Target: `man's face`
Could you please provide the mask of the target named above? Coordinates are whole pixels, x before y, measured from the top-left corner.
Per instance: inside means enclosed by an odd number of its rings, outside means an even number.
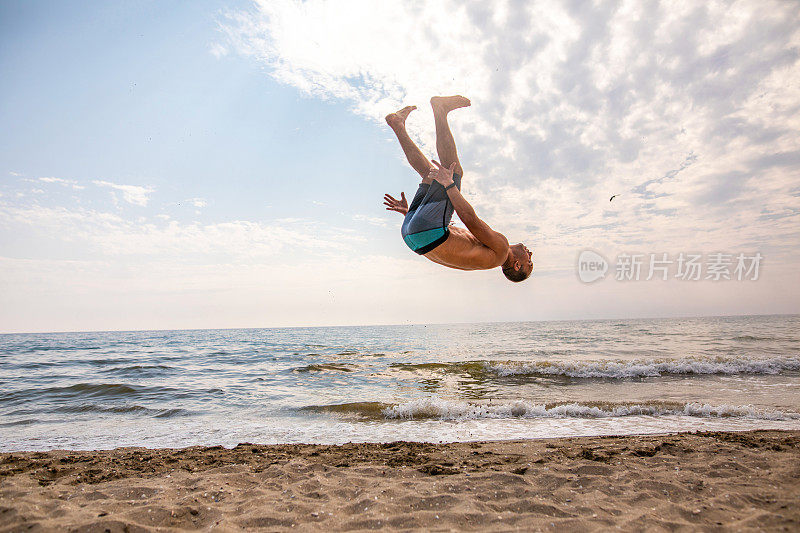
[[[530,274],[533,268],[532,257],[532,253],[524,244],[520,243],[517,245],[519,248],[519,252],[517,255],[517,259],[521,265],[520,269],[527,274]]]

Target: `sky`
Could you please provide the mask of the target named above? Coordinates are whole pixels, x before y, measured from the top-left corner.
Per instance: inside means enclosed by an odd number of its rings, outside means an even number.
[[[261,327],[504,321],[800,313],[800,11],[795,2],[485,1],[331,1],[57,2],[11,0],[0,3],[0,288],[0,332]],[[514,242],[523,242],[534,252],[535,274],[522,284],[511,284],[497,271],[464,272],[440,267],[408,250],[400,236],[401,215],[383,209],[383,193],[413,195],[419,181],[382,117],[406,104],[420,107],[408,119],[408,131],[430,158],[436,158],[430,96],[463,93],[473,106],[450,113],[450,120],[464,171],[463,192],[483,220]],[[608,275],[589,284],[580,279],[578,257],[589,249],[607,261]],[[698,254],[705,269],[697,280],[679,278],[677,258]],[[736,258],[761,256],[757,279],[735,279]],[[642,257],[641,279],[616,279],[626,256]],[[730,259],[730,279],[706,279],[715,253]],[[647,280],[649,263],[667,253],[669,275]]]

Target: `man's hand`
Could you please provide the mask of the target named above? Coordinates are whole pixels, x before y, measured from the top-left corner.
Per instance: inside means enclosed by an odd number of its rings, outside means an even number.
[[[429,170],[428,178],[439,182],[442,186],[447,187],[453,183],[453,174],[456,164],[455,162],[451,165],[449,169],[444,167],[433,159],[432,163],[437,167]]]
[[[408,204],[403,191],[401,193],[401,199],[397,200],[387,193],[384,197],[384,205],[386,205],[388,210],[395,211],[405,216],[408,211]]]

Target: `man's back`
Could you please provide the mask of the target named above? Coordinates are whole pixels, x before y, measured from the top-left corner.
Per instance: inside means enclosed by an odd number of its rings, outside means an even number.
[[[485,245],[468,230],[460,227],[450,226],[449,230],[450,234],[446,241],[424,255],[428,259],[441,265],[463,270],[481,270],[490,269],[500,266],[506,258],[506,254],[501,258],[495,251]]]

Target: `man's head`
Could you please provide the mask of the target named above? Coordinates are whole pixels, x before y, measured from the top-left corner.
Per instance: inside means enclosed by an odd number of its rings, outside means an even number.
[[[509,246],[510,252],[506,261],[502,266],[502,271],[506,278],[513,282],[519,282],[523,281],[529,277],[533,269],[532,256],[530,250],[521,243]]]

